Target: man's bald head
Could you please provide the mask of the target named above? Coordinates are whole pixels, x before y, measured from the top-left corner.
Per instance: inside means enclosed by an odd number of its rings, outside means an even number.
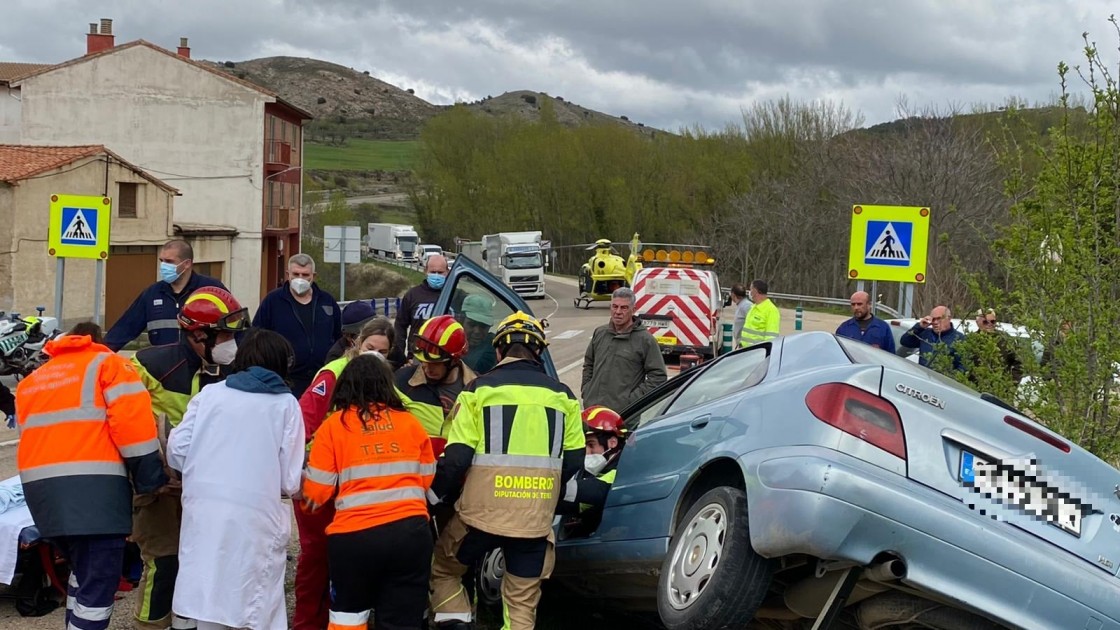
[[[865,320],[871,317],[871,308],[870,297],[868,293],[864,291],[857,291],[851,295],[850,304],[853,316],[857,320]]]
[[[433,254],[428,259],[426,265],[426,273],[435,273],[446,276],[449,272],[449,267],[446,257],[440,254]]]
[[[939,333],[947,331],[951,328],[951,323],[952,313],[948,306],[938,305],[933,308],[930,313],[931,326],[933,327],[934,331]]]

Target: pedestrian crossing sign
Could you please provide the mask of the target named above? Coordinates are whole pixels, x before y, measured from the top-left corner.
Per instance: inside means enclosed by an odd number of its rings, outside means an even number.
[[[50,207],[48,241],[48,254],[56,257],[73,258],[106,259],[109,252],[109,226],[112,204],[109,197],[55,194],[50,197]]]
[[[852,211],[852,223],[849,253],[849,278],[859,280],[895,281],[925,283],[930,208],[926,207],[882,206],[854,205]]]

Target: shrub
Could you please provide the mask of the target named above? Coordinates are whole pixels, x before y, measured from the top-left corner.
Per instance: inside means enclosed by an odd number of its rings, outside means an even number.
[[[408,90],[407,88],[407,93],[411,94],[415,94],[415,90],[411,88],[409,88]]]
[[[334,181],[335,185],[341,188],[349,188],[349,183],[347,178],[343,176],[335,176]]]
[[[222,65],[227,68],[233,68],[235,67],[235,63],[231,61],[227,61]]]
[[[317,98],[317,104],[325,104],[328,100],[324,97],[321,96]]]
[[[536,105],[537,100],[535,95],[522,95],[522,100],[527,103],[532,105]]]
[[[621,117],[620,115],[620,119],[624,121],[629,121],[629,119],[626,115],[622,115]]]

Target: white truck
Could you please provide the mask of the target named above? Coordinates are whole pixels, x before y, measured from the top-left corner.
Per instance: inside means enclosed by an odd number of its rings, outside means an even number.
[[[482,236],[482,257],[489,272],[500,279],[524,298],[543,298],[545,294],[544,269],[547,264],[545,253],[542,249],[541,231],[527,231],[523,232],[506,232]]]
[[[417,250],[420,238],[411,225],[384,223],[368,223],[367,248],[370,255],[409,262],[417,262]]]

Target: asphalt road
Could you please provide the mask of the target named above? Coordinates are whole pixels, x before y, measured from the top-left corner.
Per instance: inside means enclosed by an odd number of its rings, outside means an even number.
[[[609,320],[609,302],[594,302],[588,310],[576,308],[572,303],[578,292],[575,279],[550,276],[546,279],[547,297],[542,300],[531,300],[529,305],[535,315],[548,320],[547,335],[550,340],[550,354],[562,380],[579,396],[583,355],[593,330]],[[0,598],[0,630],[44,629],[62,627],[64,614],[61,609],[41,618],[22,618],[16,611],[12,600]],[[0,480],[18,474],[16,459],[17,432],[0,425]],[[128,593],[117,603],[110,629],[132,629],[131,619],[134,609],[134,593]],[[833,331],[844,318],[840,316],[805,312],[804,331],[819,330]],[[541,628],[569,627],[569,620],[561,620],[559,613],[542,611]],[[794,333],[794,313],[789,310],[782,310],[782,334]],[[597,625],[598,617],[593,615],[586,618],[583,625],[588,628],[618,626],[616,621],[606,620],[601,626]],[[294,523],[288,557],[294,559],[298,554],[298,545]],[[290,561],[288,571],[289,611],[291,608],[291,581],[295,563]],[[724,311],[724,321],[730,321],[734,310],[727,307]],[[675,366],[670,366],[670,378],[676,374]],[[5,378],[5,383],[14,388],[14,383]],[[0,585],[0,595],[6,588]]]

